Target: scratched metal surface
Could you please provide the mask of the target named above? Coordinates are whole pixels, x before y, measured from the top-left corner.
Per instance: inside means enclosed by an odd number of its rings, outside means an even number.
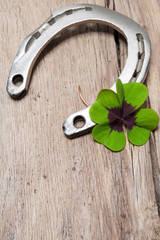
[[[93,141],[91,134],[72,140],[67,139],[64,135],[62,129],[62,124],[65,118],[70,114],[84,108],[78,96],[78,85],[80,84],[84,97],[89,104],[93,104],[100,89],[112,86],[125,64],[127,56],[127,48],[124,39],[113,30],[100,25],[85,25],[65,32],[53,42],[49,46],[41,55],[34,69],[29,92],[26,97],[19,101],[11,100],[6,91],[7,79],[12,62],[23,39],[47,19],[52,12],[62,7],[80,2],[70,0],[66,1],[36,0],[30,1],[14,0],[0,1],[1,8],[0,13],[1,20],[0,29],[0,54],[1,58],[0,65],[1,79],[0,102],[0,175],[0,239],[17,240],[43,239],[82,240],[102,240],[106,239],[123,240],[133,239],[140,240],[152,239],[156,240],[160,239],[160,226],[158,212],[158,206],[160,206],[159,174],[160,162],[160,133],[159,128],[152,134],[149,142],[143,147],[134,147],[128,143],[124,151],[120,153],[113,153]],[[147,0],[137,1],[115,0],[113,1],[91,0],[86,2],[108,7],[128,16],[137,22],[146,29],[150,37],[152,45],[152,55],[149,73],[146,83],[149,89],[149,99],[147,104],[160,113],[159,86],[159,77],[160,73],[159,62],[160,51],[159,44],[160,32],[159,28],[160,16],[160,2]]]

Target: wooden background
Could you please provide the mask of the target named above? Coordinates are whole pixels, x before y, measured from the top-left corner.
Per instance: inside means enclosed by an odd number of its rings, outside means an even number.
[[[62,124],[68,115],[85,107],[78,96],[78,84],[80,84],[85,99],[91,104],[95,101],[97,93],[103,88],[109,88],[118,77],[118,73],[124,66],[127,55],[127,46],[124,39],[111,29],[98,25],[80,26],[74,32],[68,31],[51,43],[41,56],[35,69],[29,91],[25,98],[19,101],[12,100],[6,92],[7,79],[12,62],[23,39],[49,17],[50,13],[64,6],[76,3],[86,2],[96,4],[113,9],[132,18],[147,30],[152,44],[152,55],[149,73],[146,83],[149,89],[149,96],[148,105],[160,114],[160,24],[160,0],[91,0],[85,1],[59,0],[0,0],[0,74],[1,78],[0,95],[0,239],[5,240],[146,240],[160,240],[160,223],[158,213],[160,209],[160,128],[155,131],[146,145],[141,147],[135,147],[128,143],[125,149],[119,153],[113,153],[92,140],[91,134],[70,141],[63,135]]]

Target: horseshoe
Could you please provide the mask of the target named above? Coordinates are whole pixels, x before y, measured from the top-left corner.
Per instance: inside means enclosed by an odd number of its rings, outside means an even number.
[[[145,30],[135,22],[129,18],[109,9],[100,6],[88,4],[78,4],[63,8],[55,12],[38,29],[28,36],[23,42],[13,62],[8,79],[7,90],[10,96],[15,99],[20,99],[25,95],[28,89],[33,66],[38,57],[41,52],[56,35],[65,29],[71,26],[84,23],[93,22],[105,24],[112,27],[122,34],[126,38],[128,45],[128,57],[124,68],[119,77],[122,81],[122,83],[133,82],[143,82],[147,75],[151,52],[150,40]],[[89,112],[90,107],[88,107],[69,116],[63,124],[63,131],[68,138],[73,138],[90,132],[95,125],[90,119]],[[84,126],[80,128],[75,127],[75,122],[79,120],[83,120]],[[112,90],[116,91],[115,83],[111,88]]]

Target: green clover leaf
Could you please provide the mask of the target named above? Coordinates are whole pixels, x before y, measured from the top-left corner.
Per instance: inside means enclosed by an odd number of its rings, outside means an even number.
[[[102,144],[108,148],[113,151],[119,151],[123,150],[126,144],[126,139],[124,131],[124,127],[128,128],[127,129],[127,133],[128,139],[132,144],[139,146],[145,144],[148,140],[150,136],[150,132],[154,130],[157,126],[159,122],[159,118],[157,114],[154,110],[150,109],[139,109],[148,97],[148,90],[146,86],[140,83],[129,83],[123,84],[119,78],[116,84],[117,95],[114,91],[106,89],[100,91],[97,97],[97,101],[91,106],[89,113],[92,120],[97,125],[93,128],[92,133],[94,140]]]

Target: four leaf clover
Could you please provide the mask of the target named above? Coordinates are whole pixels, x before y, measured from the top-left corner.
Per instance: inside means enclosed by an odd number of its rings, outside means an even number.
[[[119,78],[116,84],[117,95],[114,91],[108,89],[104,89],[100,91],[97,97],[97,101],[91,106],[89,113],[91,118],[97,125],[93,128],[92,133],[93,139],[102,144],[108,148],[113,151],[122,151],[126,144],[126,139],[124,131],[124,127],[128,128],[127,129],[127,133],[128,139],[132,144],[139,146],[145,144],[148,140],[150,136],[150,132],[156,128],[159,122],[159,118],[157,114],[154,110],[150,109],[140,109],[141,105],[144,103],[148,96],[148,90],[146,86],[140,83],[129,83],[123,84]]]

